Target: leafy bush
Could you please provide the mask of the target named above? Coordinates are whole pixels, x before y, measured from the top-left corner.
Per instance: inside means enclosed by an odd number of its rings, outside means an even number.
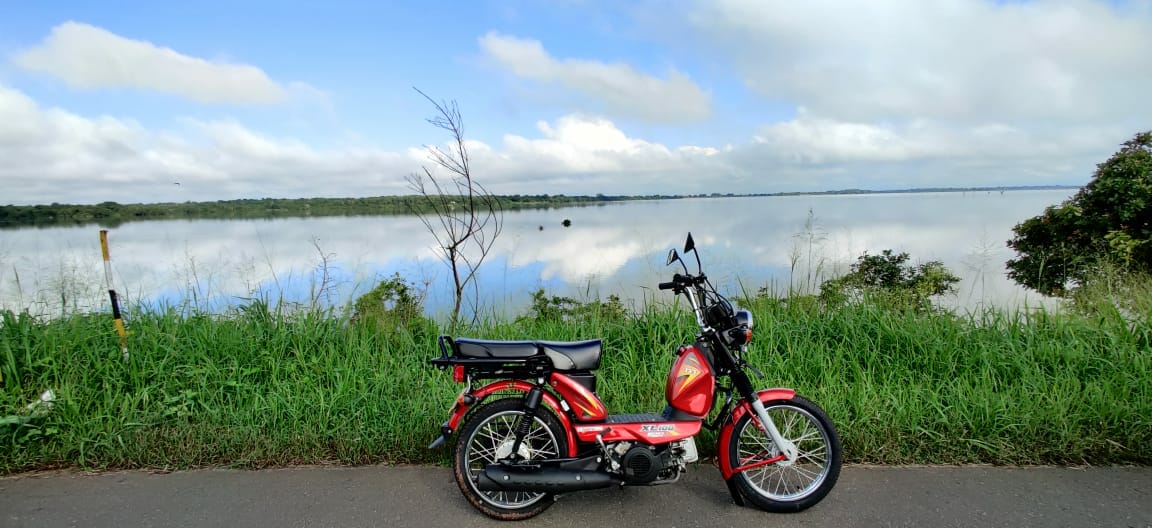
[[[588,302],[581,302],[568,297],[553,296],[549,297],[543,289],[539,289],[532,294],[532,303],[527,315],[520,317],[517,321],[534,320],[541,322],[558,322],[591,319],[620,322],[626,318],[627,313],[619,296],[614,294],[609,296],[606,302],[598,299]]]
[[[1020,255],[1007,263],[1009,277],[1022,285],[1048,295],[1066,296],[1092,278],[1103,260],[1120,271],[1152,273],[1152,132],[1142,132],[1123,144],[1121,149],[1106,161],[1098,165],[1091,181],[1073,197],[1014,227],[1015,237],[1007,243]]]
[[[895,255],[889,248],[878,255],[870,255],[866,252],[860,256],[847,275],[826,281],[821,286],[820,299],[825,306],[836,306],[868,300],[893,308],[922,312],[931,309],[930,297],[954,292],[954,284],[960,280],[939,261],[932,261],[915,266],[908,264],[910,257],[904,252]]]
[[[423,292],[419,292],[399,275],[394,276],[377,284],[373,289],[357,298],[353,305],[352,323],[360,325],[371,325],[383,330],[393,331],[399,328],[412,328],[416,326],[425,326],[429,322],[423,315]]]

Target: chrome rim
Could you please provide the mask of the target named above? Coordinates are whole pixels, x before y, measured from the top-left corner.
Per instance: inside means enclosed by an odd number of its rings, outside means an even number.
[[[797,407],[782,405],[766,409],[784,439],[796,444],[798,455],[794,463],[783,461],[743,471],[740,475],[763,496],[778,501],[794,501],[802,499],[815,491],[826,478],[831,468],[828,449],[829,443],[828,434],[810,413]],[[775,457],[780,454],[774,443],[759,425],[759,421],[753,415],[738,432],[737,459],[732,462],[737,468]]]
[[[547,493],[537,492],[480,491],[476,486],[478,475],[486,466],[510,455],[514,441],[514,431],[516,423],[521,415],[520,411],[505,411],[492,416],[475,429],[468,440],[465,458],[470,478],[469,485],[484,501],[496,507],[508,509],[517,509],[532,505],[545,497]],[[553,433],[539,417],[535,417],[518,450],[518,454],[525,459],[559,458],[558,442]]]

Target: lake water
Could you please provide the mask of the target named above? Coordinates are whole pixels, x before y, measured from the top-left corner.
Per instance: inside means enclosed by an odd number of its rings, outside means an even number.
[[[989,305],[1010,308],[1053,303],[1015,285],[1005,277],[1004,262],[1014,254],[1005,244],[1014,225],[1073,195],[1072,190],[685,199],[610,203],[602,206],[506,212],[503,230],[480,272],[481,309],[499,313],[519,313],[527,306],[531,292],[543,287],[549,294],[588,299],[615,294],[638,305],[648,299],[671,299],[671,293],[656,291],[655,284],[671,276],[663,261],[669,248],[681,246],[687,232],[692,231],[707,272],[722,290],[733,294],[768,287],[779,292],[791,286],[815,290],[822,280],[843,272],[864,251],[875,254],[886,248],[910,253],[913,262],[940,260],[962,279],[956,296],[940,300],[947,306],[969,308]],[[381,279],[398,273],[428,293],[426,304],[431,313],[443,313],[451,307],[450,275],[433,248],[433,239],[416,217],[389,216],[251,220],[173,221],[128,223],[109,231],[115,287],[129,303],[159,303],[219,310],[255,296],[285,302],[342,306]],[[108,309],[97,225],[82,227],[0,230],[0,308],[43,314]]]

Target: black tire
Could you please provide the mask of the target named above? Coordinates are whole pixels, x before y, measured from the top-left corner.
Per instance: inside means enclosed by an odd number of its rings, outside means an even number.
[[[522,520],[538,515],[554,503],[554,494],[546,493],[480,491],[476,486],[476,477],[484,466],[510,454],[513,441],[512,431],[520,416],[523,403],[523,398],[506,398],[486,404],[474,411],[457,437],[454,460],[455,479],[462,493],[472,505],[487,516],[500,520]],[[564,430],[552,413],[542,407],[537,410],[534,421],[519,450],[520,454],[527,458],[558,458],[567,456],[567,438]],[[510,453],[500,453],[505,449]]]
[[[813,506],[825,497],[835,485],[840,472],[842,456],[841,445],[833,423],[818,405],[802,397],[796,396],[790,400],[776,400],[765,403],[765,408],[783,438],[796,444],[799,454],[795,464],[778,463],[747,470],[733,475],[732,479],[743,497],[761,509],[772,512],[798,512]],[[748,412],[736,422],[728,445],[730,462],[737,467],[775,456],[779,454],[773,442],[754,419],[754,413]]]

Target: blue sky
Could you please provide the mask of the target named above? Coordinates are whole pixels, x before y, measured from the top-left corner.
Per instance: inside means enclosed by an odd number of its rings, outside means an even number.
[[[595,0],[481,0],[472,2],[70,2],[8,3],[0,28],[0,203],[185,201],[260,197],[359,196],[408,193],[405,176],[430,165],[421,147],[448,139],[424,121],[434,110],[412,87],[439,99],[455,99],[463,113],[476,178],[498,193],[611,194],[750,192],[937,186],[1083,184],[1095,166],[1135,133],[1152,127],[1152,10],[1149,3],[1072,0],[1026,2],[878,0],[867,2],[741,0],[612,2]]]

